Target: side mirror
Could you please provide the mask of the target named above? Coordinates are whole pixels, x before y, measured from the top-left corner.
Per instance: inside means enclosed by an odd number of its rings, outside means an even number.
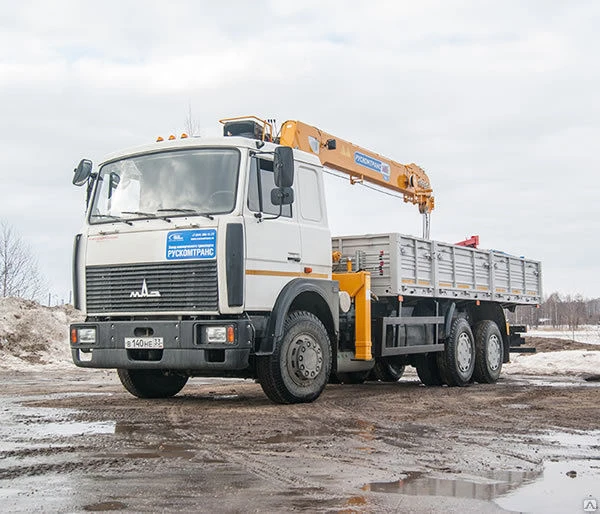
[[[294,173],[294,162],[293,151],[291,147],[280,146],[275,149],[274,154],[274,179],[275,185],[281,188],[289,188],[293,185]]]
[[[88,180],[91,174],[92,166],[92,161],[87,159],[82,159],[77,167],[74,171],[74,176],[72,181],[75,186],[81,186],[85,184]]]
[[[279,188],[275,188],[271,190],[271,203],[274,205],[288,205],[294,203],[294,190],[290,187],[281,187]]]

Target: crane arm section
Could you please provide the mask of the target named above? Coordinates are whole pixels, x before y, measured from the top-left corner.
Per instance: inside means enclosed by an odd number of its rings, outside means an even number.
[[[349,175],[352,183],[366,181],[381,187],[401,193],[405,202],[416,204],[422,214],[429,214],[434,208],[434,201],[433,192],[427,175],[423,169],[415,164],[402,164],[324,132],[317,128],[299,121],[286,121],[281,128],[279,144],[298,149],[317,155],[323,165]]]

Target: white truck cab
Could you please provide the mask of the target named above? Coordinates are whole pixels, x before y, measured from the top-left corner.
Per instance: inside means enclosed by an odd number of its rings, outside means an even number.
[[[330,312],[327,330],[336,338],[338,286],[331,278],[331,237],[328,225],[320,161],[311,154],[240,136],[215,139],[186,138],[159,142],[109,155],[92,175],[84,160],[74,182],[88,183],[89,191],[86,229],[76,238],[74,257],[75,305],[86,313],[87,322],[71,327],[73,359],[78,366],[117,368],[126,387],[140,396],[166,394],[173,391],[163,384],[172,381],[178,386],[187,375],[253,375],[255,355],[270,354],[281,332],[290,303],[304,296],[304,302]],[[288,166],[286,184],[278,188],[277,167]],[[134,382],[163,381],[157,390]],[[324,385],[330,365],[331,355],[326,366],[321,366]],[[274,315],[276,303],[286,310]]]

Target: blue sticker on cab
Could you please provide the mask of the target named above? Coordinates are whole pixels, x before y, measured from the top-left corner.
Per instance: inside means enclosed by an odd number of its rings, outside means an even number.
[[[181,230],[168,232],[166,243],[166,260],[172,260],[199,259],[212,259],[216,258],[216,229],[197,229],[195,230]]]

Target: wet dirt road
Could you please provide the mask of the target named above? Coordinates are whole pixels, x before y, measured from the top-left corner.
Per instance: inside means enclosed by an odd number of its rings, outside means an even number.
[[[497,385],[476,385],[466,388],[425,388],[410,374],[397,384],[330,385],[314,404],[285,406],[270,404],[257,384],[250,381],[209,381],[193,378],[178,396],[169,400],[138,400],[124,392],[112,371],[70,369],[62,372],[28,373],[4,372],[0,375],[0,503],[3,511],[83,512],[87,511],[316,512],[502,512],[506,510],[541,512],[582,512],[585,498],[600,499],[600,384],[577,379],[505,376]]]

